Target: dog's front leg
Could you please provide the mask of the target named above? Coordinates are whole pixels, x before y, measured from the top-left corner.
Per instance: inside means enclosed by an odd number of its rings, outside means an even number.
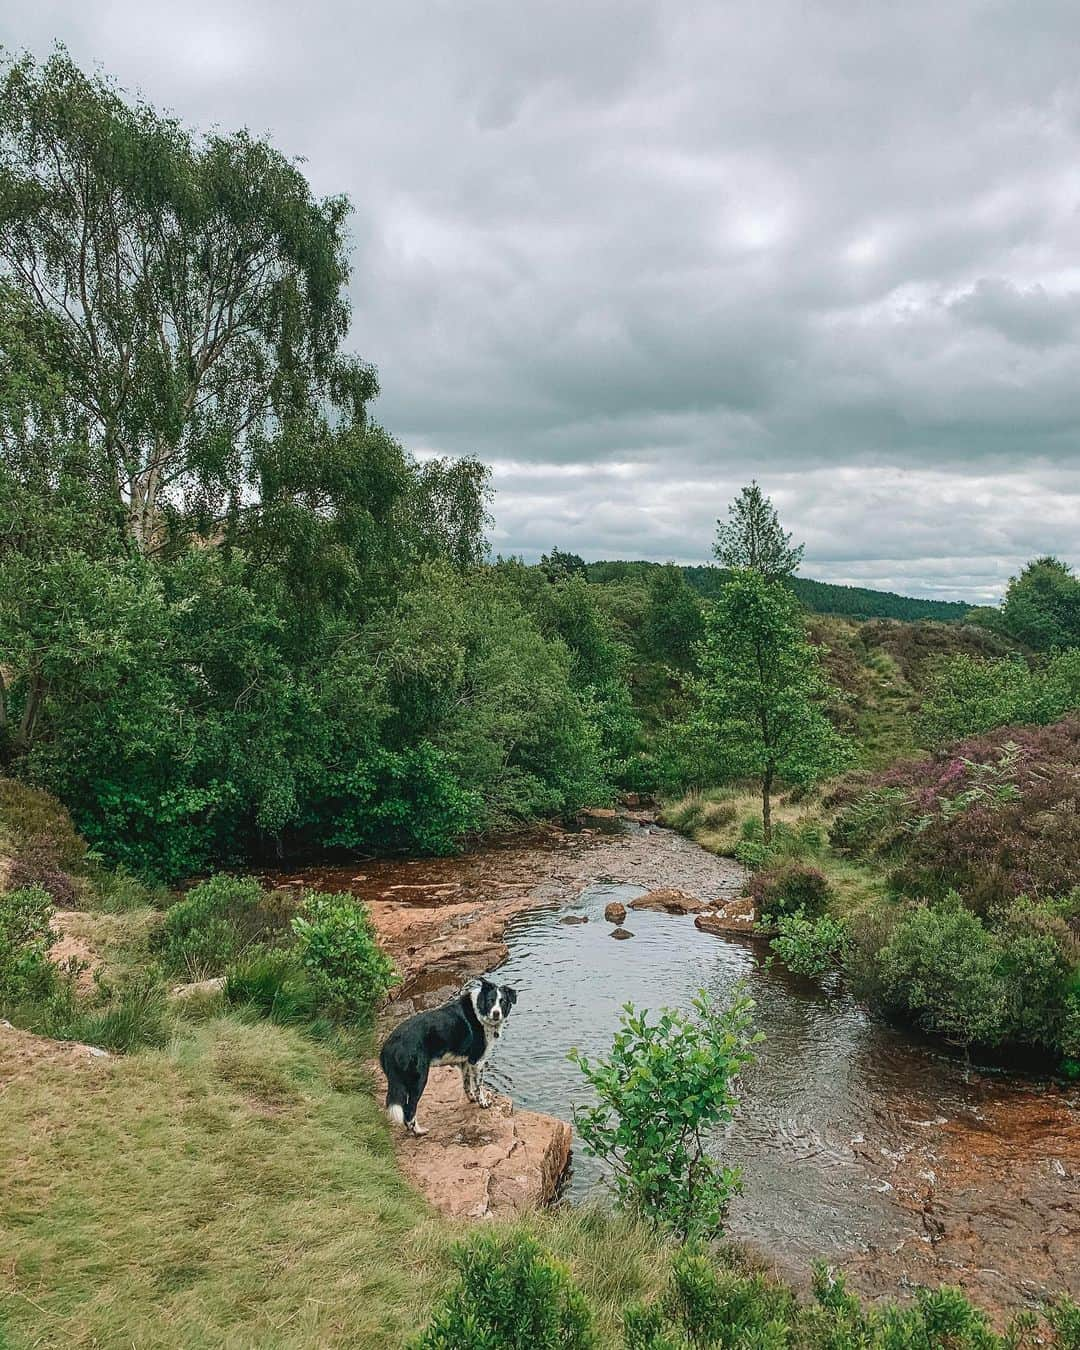
[[[485,1064],[482,1060],[475,1068],[475,1077],[477,1090],[475,1100],[482,1109],[486,1109],[492,1106],[494,1100],[490,1093],[485,1089],[483,1080],[485,1068]]]
[[[472,1102],[476,1102],[478,1094],[478,1089],[476,1069],[474,1065],[467,1063],[461,1067],[463,1086],[467,1099]]]

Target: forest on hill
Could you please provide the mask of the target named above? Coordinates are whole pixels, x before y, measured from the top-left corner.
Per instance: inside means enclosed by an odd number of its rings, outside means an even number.
[[[943,623],[963,622],[972,608],[963,602],[917,598],[869,588],[822,582],[799,576],[790,576],[785,582],[809,612],[862,619],[931,620]],[[630,579],[646,580],[652,570],[662,564],[644,561],[599,561],[585,564],[589,580],[600,583]],[[714,597],[724,583],[726,575],[722,568],[711,565],[682,565],[680,569],[691,587],[704,597]]]

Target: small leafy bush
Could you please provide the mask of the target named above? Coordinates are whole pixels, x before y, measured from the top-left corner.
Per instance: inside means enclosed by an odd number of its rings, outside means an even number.
[[[792,972],[812,978],[820,978],[831,968],[843,964],[851,943],[849,930],[845,923],[826,915],[810,918],[801,913],[782,916],[777,922],[778,935],[770,941],[771,950]]]
[[[303,911],[293,919],[292,928],[296,938],[299,961],[309,975],[320,1004],[334,1015],[366,1022],[397,980],[392,963],[378,945],[368,909],[348,893],[331,894],[312,892],[304,896]]]
[[[296,899],[283,891],[264,891],[257,879],[219,874],[194,887],[166,912],[160,939],[163,960],[168,968],[195,981],[222,974],[227,966],[253,945],[286,938],[296,907]]]
[[[10,778],[0,778],[0,852],[13,857],[28,866],[57,871],[77,871],[82,867],[87,851],[86,844],[77,831],[66,809],[49,793]]]
[[[586,1150],[610,1167],[620,1204],[637,1209],[652,1222],[682,1237],[711,1235],[720,1232],[728,1203],[739,1187],[739,1170],[721,1166],[705,1152],[708,1134],[731,1119],[736,1102],[733,1085],[739,1073],[753,1060],[752,1000],[740,993],[728,1008],[716,1008],[703,991],[694,999],[694,1016],[666,1009],[654,1023],[627,1003],[608,1058],[590,1062],[576,1050],[570,1054],[597,1096],[597,1104],[575,1109],[575,1123]]]
[[[750,880],[746,889],[759,914],[777,918],[799,912],[813,919],[824,911],[830,895],[828,881],[821,870],[796,861],[771,864],[759,870]]]
[[[51,896],[40,886],[19,887],[0,895],[0,999],[13,1002],[25,996],[28,984],[47,967],[49,950],[56,939],[49,926],[53,905]]]
[[[505,1237],[485,1232],[460,1245],[454,1254],[459,1280],[438,1304],[426,1330],[414,1343],[414,1350],[592,1350],[596,1344],[590,1308],[566,1269],[542,1251],[532,1237],[518,1232]]]

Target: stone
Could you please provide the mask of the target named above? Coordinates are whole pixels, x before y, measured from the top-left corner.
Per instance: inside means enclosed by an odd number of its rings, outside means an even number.
[[[516,1111],[510,1099],[495,1095],[491,1106],[485,1110],[466,1100],[458,1068],[433,1068],[417,1113],[418,1124],[429,1132],[418,1138],[393,1125],[395,1150],[400,1170],[437,1210],[448,1217],[468,1219],[509,1218],[554,1201],[570,1160],[572,1136],[568,1123],[537,1112]],[[384,1090],[380,1074],[377,1091]]]
[[[673,888],[658,888],[630,901],[630,908],[636,910],[654,910],[683,915],[696,912],[708,908],[704,902]]]
[[[203,980],[175,986],[170,989],[170,996],[181,1001],[192,999],[207,998],[214,996],[223,991],[226,983],[225,977],[213,977]]]
[[[737,933],[751,933],[755,931],[757,915],[753,903],[748,897],[738,897],[717,908],[711,908],[698,912],[695,916],[695,925],[699,930],[718,935]]]
[[[613,820],[618,818],[618,811],[612,808],[595,807],[583,809],[580,813],[582,817],[588,820]]]
[[[618,940],[624,940],[634,937],[633,933],[620,926],[612,930],[610,934],[611,937]]]
[[[607,904],[604,911],[604,917],[607,921],[617,925],[622,925],[626,918],[627,914],[627,909],[621,902],[613,901]]]
[[[567,915],[560,918],[559,923],[566,925],[575,925],[588,923],[588,917],[583,915]]]

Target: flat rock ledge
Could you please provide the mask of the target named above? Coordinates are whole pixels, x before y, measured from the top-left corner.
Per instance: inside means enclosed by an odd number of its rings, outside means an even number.
[[[695,926],[700,930],[718,935],[738,933],[755,933],[757,915],[753,903],[748,897],[737,897],[723,905],[704,909],[695,914]]]
[[[483,1110],[465,1098],[459,1069],[445,1067],[433,1069],[417,1113],[418,1123],[430,1132],[417,1138],[394,1126],[396,1156],[402,1173],[440,1213],[452,1218],[474,1220],[511,1217],[546,1205],[556,1198],[561,1180],[570,1162],[572,1130],[566,1122],[535,1112],[515,1110],[510,1100],[496,1095],[492,1107]],[[379,1096],[385,1091],[385,1080],[376,1072]]]
[[[630,901],[630,909],[635,910],[653,910],[682,915],[699,912],[708,908],[705,902],[677,889],[665,887],[652,890]]]

